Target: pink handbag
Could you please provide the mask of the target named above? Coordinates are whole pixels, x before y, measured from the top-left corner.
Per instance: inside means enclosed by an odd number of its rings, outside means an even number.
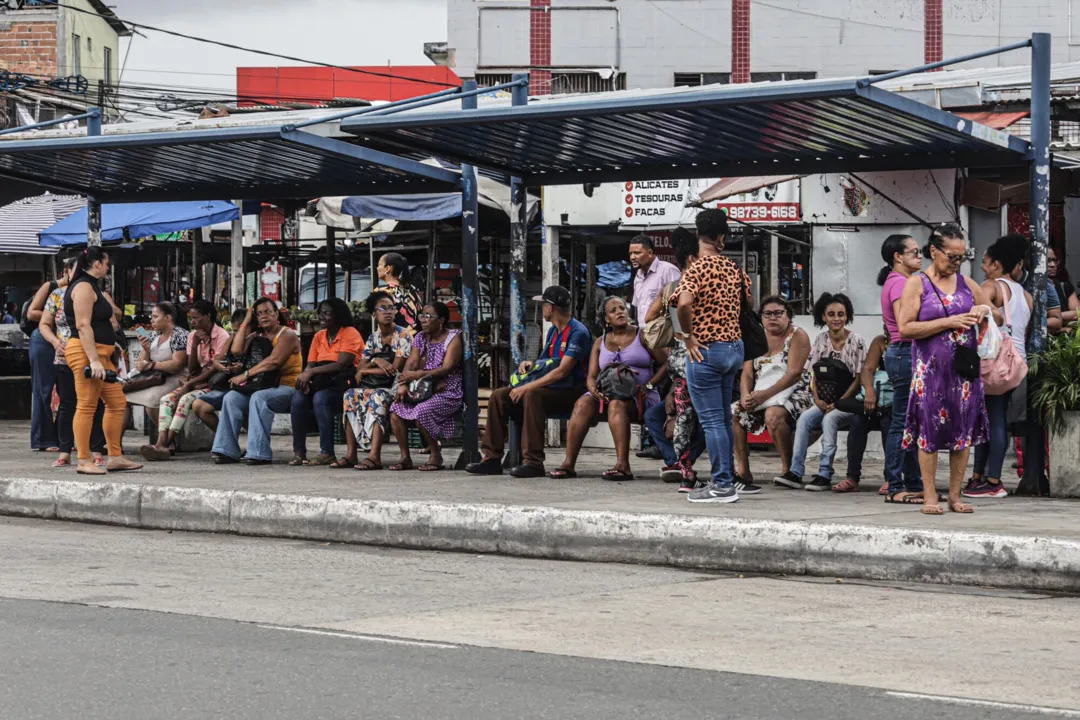
[[[985,394],[994,396],[1003,395],[1019,386],[1028,373],[1028,365],[1013,343],[1011,335],[1012,331],[1011,317],[1008,306],[1010,302],[1006,301],[1003,305],[1005,324],[1009,329],[1009,333],[1003,333],[1002,344],[996,357],[991,360],[981,360],[981,372]],[[992,316],[987,322],[993,322]]]

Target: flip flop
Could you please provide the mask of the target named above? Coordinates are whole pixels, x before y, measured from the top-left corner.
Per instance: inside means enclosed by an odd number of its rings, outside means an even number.
[[[883,496],[888,494],[888,481],[882,484],[878,491],[878,495]]]
[[[924,505],[924,507],[920,509],[921,514],[928,515],[944,515],[944,510],[938,505]]]
[[[970,514],[974,513],[973,507],[961,502],[955,503],[948,503],[949,511],[960,514]]]
[[[306,465],[307,464],[307,460],[297,455],[291,460],[287,464],[294,467]]]
[[[832,491],[836,493],[853,493],[859,491],[859,483],[849,478],[845,478],[842,482],[833,487]]]
[[[549,477],[553,479],[569,479],[578,477],[576,471],[572,469],[558,468],[549,473]]]
[[[328,466],[337,460],[334,456],[319,454],[314,459],[308,460],[304,463],[307,466]]]
[[[51,466],[55,468],[70,467],[71,463],[70,459],[62,459],[58,458]]]
[[[886,503],[901,504],[923,504],[923,498],[914,496],[915,495],[907,494],[905,490],[897,493],[892,493],[888,495],[885,501]],[[904,497],[897,499],[897,496],[901,495],[904,494]]]
[[[147,460],[152,461],[162,461],[169,460],[172,456],[171,452],[167,450],[162,450],[152,445],[145,445],[140,448],[140,455]]]
[[[443,464],[432,464],[428,463],[417,468],[418,471],[425,472],[431,472],[443,470],[446,468]]]
[[[414,466],[410,463],[408,464],[402,463],[398,463],[387,468],[390,471],[398,472],[402,471],[415,470]]]
[[[383,466],[374,462],[369,458],[365,458],[361,462],[355,465],[354,470],[359,471],[373,471],[382,470]]]
[[[346,458],[337,459],[330,463],[329,464],[329,468],[334,469],[351,469],[357,464],[356,461],[351,461]]]
[[[627,481],[635,479],[633,473],[626,473],[617,469],[613,468],[606,471],[602,474],[602,479],[610,481]]]

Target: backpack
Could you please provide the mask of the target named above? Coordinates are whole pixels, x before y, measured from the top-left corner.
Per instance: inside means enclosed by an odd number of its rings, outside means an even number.
[[[601,370],[597,378],[596,385],[601,394],[609,400],[621,400],[625,401],[636,400],[640,392],[636,376],[632,367],[625,363],[612,363]]]
[[[815,388],[819,399],[826,404],[834,404],[840,399],[850,386],[854,379],[854,375],[842,361],[834,358],[823,358],[813,363],[812,370]]]
[[[510,387],[518,387],[543,377],[561,364],[566,349],[571,328],[569,323],[561,334],[557,333],[553,334],[552,342],[549,351],[549,358],[542,358],[535,361],[528,371],[522,374],[518,373],[512,374],[510,378]]]
[[[278,386],[280,379],[280,373],[276,370],[269,370],[249,377],[246,383],[240,386],[233,386],[233,390],[249,396],[256,392]],[[245,371],[254,367],[270,356],[273,351],[273,343],[269,338],[260,335],[253,338],[247,350],[243,363]]]

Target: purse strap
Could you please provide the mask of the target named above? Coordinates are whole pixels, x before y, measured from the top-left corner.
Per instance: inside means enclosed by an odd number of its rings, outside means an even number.
[[[925,279],[932,287],[939,298],[939,300],[947,317],[951,317],[951,313],[949,312],[949,308],[944,302],[944,298],[941,292],[933,281],[926,275],[924,275]],[[958,289],[961,278],[957,277]]]
[[[1000,283],[1009,290],[1010,296],[1008,299],[1003,301],[1003,311],[1005,323],[1009,330],[1009,334],[1011,337],[1012,331],[1011,313],[1009,307],[1015,293],[1012,287],[1006,282],[1002,278],[998,278],[996,282]]]

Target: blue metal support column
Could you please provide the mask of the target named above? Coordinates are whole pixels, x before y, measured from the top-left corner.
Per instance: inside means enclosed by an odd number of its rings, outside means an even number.
[[[510,273],[510,342],[512,362],[515,372],[524,360],[525,342],[524,322],[525,318],[525,307],[524,288],[525,284],[527,229],[528,218],[526,196],[526,187],[522,178],[512,176],[510,189],[511,197],[511,250]],[[523,106],[528,103],[528,85],[515,85],[512,90],[512,105]],[[512,80],[517,81],[529,79],[527,74],[514,74]]]
[[[102,242],[101,233],[101,202],[91,195],[87,195],[87,247],[101,246]],[[87,118],[87,136],[100,136],[102,132],[102,110],[97,107],[88,109]]]
[[[480,291],[478,277],[478,192],[476,168],[470,165],[461,165],[462,202],[461,234],[462,246],[461,264],[462,284],[462,299],[461,308],[464,342],[464,397],[462,451],[456,463],[457,469],[462,469],[468,464],[479,460],[479,435],[478,430],[479,404],[478,349],[478,304]],[[462,99],[462,111],[474,110],[477,106],[476,94],[466,94]],[[462,86],[463,93],[472,93],[478,88],[475,80],[466,80]]]
[[[1031,141],[1030,173],[1031,269],[1028,288],[1034,299],[1032,318],[1034,325],[1028,344],[1028,355],[1044,352],[1047,342],[1046,305],[1047,266],[1046,261],[1049,236],[1049,208],[1051,163],[1050,150],[1051,124],[1050,110],[1051,34],[1035,32],[1032,36],[1032,69],[1030,143]],[[1018,488],[1017,494],[1034,495],[1048,495],[1048,483],[1045,474],[1044,430],[1030,401],[1036,389],[1029,380],[1028,391],[1028,431],[1025,444],[1023,480]]]

